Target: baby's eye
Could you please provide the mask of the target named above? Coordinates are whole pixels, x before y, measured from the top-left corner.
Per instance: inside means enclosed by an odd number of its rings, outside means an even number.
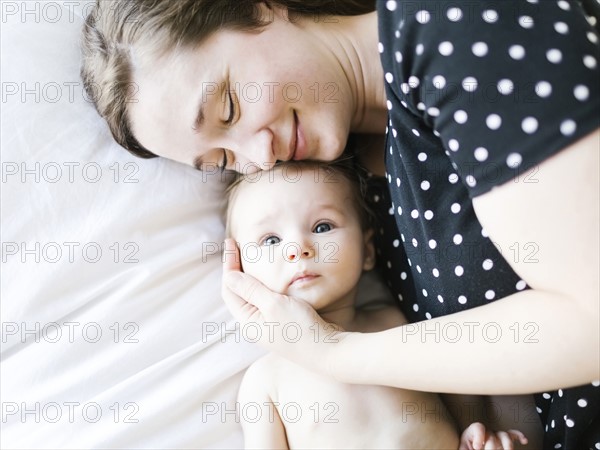
[[[277,244],[281,242],[280,238],[279,238],[276,236],[268,236],[263,240],[263,244],[268,246]]]
[[[327,223],[321,223],[317,225],[314,230],[315,233],[324,233],[332,230],[333,226],[331,224]]]

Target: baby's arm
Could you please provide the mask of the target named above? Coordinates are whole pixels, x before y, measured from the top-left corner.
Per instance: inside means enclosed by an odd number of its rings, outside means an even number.
[[[289,449],[284,426],[277,410],[264,385],[265,377],[261,375],[260,360],[248,369],[242,381],[238,395],[241,423],[243,430],[246,449]],[[252,407],[245,408],[246,405],[252,405]]]

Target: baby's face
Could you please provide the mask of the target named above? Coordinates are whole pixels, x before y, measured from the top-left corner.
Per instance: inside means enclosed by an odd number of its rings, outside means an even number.
[[[363,270],[372,269],[374,262],[373,247],[370,239],[362,230],[359,217],[355,208],[349,183],[340,175],[329,175],[320,169],[294,168],[289,166],[274,171],[256,173],[256,182],[244,181],[232,198],[230,221],[231,235],[239,244],[243,271],[256,278],[273,291],[303,299],[308,302],[318,311],[344,299],[354,298],[356,286]]]

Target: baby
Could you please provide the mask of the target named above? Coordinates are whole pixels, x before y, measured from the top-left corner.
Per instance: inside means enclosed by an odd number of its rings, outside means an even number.
[[[242,270],[253,276],[273,291],[305,300],[326,320],[350,331],[375,332],[402,325],[407,321],[397,308],[390,306],[377,309],[356,309],[357,285],[362,274],[375,266],[373,232],[356,173],[342,163],[291,162],[278,165],[272,170],[239,177],[228,190],[227,234],[236,241],[240,250]],[[449,449],[466,448],[512,448],[513,439],[525,445],[528,441],[520,431],[492,433],[479,423],[471,424],[459,437],[456,424],[438,395],[389,387],[345,384],[314,373],[274,354],[268,354],[251,365],[244,377],[238,397],[246,448],[372,448],[417,449]],[[287,339],[295,339],[295,328],[287,327]]]

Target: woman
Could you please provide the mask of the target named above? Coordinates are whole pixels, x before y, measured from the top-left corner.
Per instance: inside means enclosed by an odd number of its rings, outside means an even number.
[[[369,335],[338,332],[329,346],[310,334],[327,326],[301,302],[274,294],[238,270],[233,243],[228,242],[224,296],[233,313],[242,320],[301,324],[305,338],[292,345],[283,338],[264,343],[273,351],[346,382],[388,385],[417,390],[474,394],[514,394],[539,391],[538,410],[546,431],[544,448],[599,448],[598,237],[598,36],[592,2],[519,0],[493,3],[462,1],[377,1],[377,12],[360,15],[353,2],[330,2],[321,9],[310,2],[168,1],[101,1],[85,26],[83,78],[119,144],[142,157],[162,156],[207,170],[224,168],[247,172],[271,167],[277,160],[304,159],[333,160],[343,152],[349,133],[386,133],[385,146],[363,148],[360,155],[372,171],[380,174],[383,154],[389,194],[384,189],[378,199],[395,224],[382,250],[389,281],[411,321],[427,321]]]

